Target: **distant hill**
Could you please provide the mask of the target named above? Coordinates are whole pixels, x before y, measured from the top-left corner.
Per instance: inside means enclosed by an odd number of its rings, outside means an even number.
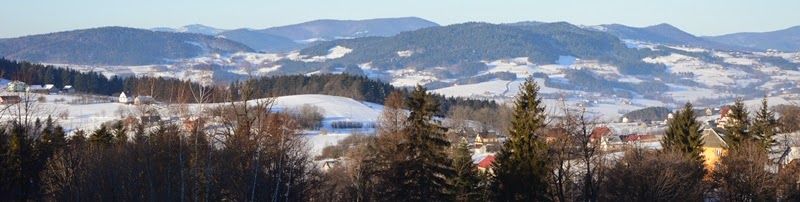
[[[669,24],[663,23],[661,24],[644,27],[634,27],[618,24],[599,25],[600,29],[618,37],[622,39],[627,39],[648,42],[671,45],[685,45],[701,47],[712,49],[735,50],[748,50],[748,48],[734,44],[725,44],[709,40],[693,35],[671,25]]]
[[[317,20],[296,24],[264,29],[257,31],[264,33],[281,36],[297,41],[303,41],[308,42],[322,40],[332,40],[344,38],[351,38],[371,36],[391,36],[406,31],[410,31],[428,27],[440,26],[435,23],[421,18],[413,17],[405,17],[403,18],[386,18],[362,20]]]
[[[16,38],[0,40],[0,56],[11,59],[51,63],[110,65],[128,65],[161,64],[175,59],[190,58],[212,53],[230,53],[242,51],[253,51],[251,48],[236,42],[222,38],[198,34],[163,32],[121,27],[103,27],[97,28],[28,36]]]
[[[706,39],[720,43],[742,46],[761,50],[772,49],[783,51],[792,52],[800,51],[800,26],[795,26],[786,29],[768,32],[755,32],[737,33],[718,36],[703,37]]]
[[[241,43],[255,50],[269,52],[282,52],[294,50],[303,47],[303,44],[299,44],[288,38],[280,36],[269,34],[259,32],[247,29],[237,29],[219,33],[219,36]]]
[[[190,24],[192,25],[187,25],[182,27],[176,28],[163,27],[153,28],[150,30],[157,31],[171,32],[186,33],[192,33],[208,35],[216,35],[222,32],[227,31],[225,30],[216,28],[200,24]]]
[[[163,27],[150,29],[155,31],[159,31],[183,33],[194,33],[215,36],[222,36],[226,38],[246,45],[255,50],[269,52],[282,52],[300,49],[318,41],[327,41],[339,39],[347,39],[374,36],[392,36],[404,31],[410,31],[428,27],[438,26],[438,24],[420,18],[412,17],[404,18],[388,18],[361,20],[316,20],[302,23],[269,28],[262,29],[258,30],[245,28],[232,30],[225,30],[198,24],[189,25],[178,28],[171,28]]]
[[[300,54],[313,56],[326,55],[331,48],[339,45],[353,50],[342,58],[326,61],[330,64],[360,64],[371,62],[373,66],[390,69],[412,67],[446,67],[451,74],[469,74],[482,70],[483,64],[479,61],[490,61],[500,59],[518,57],[528,57],[531,62],[539,64],[553,64],[561,56],[572,56],[584,59],[596,59],[621,66],[621,70],[632,74],[662,71],[654,65],[642,63],[641,58],[650,53],[646,51],[627,48],[619,39],[607,33],[585,29],[566,23],[547,23],[519,26],[482,23],[465,23],[447,26],[426,28],[414,31],[404,32],[392,37],[372,37],[326,42],[301,50]],[[401,52],[409,53],[401,56]]]

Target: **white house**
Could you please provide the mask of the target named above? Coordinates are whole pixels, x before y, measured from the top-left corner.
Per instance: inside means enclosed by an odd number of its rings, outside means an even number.
[[[121,103],[130,103],[133,101],[123,92],[122,92],[119,97],[118,100]]]

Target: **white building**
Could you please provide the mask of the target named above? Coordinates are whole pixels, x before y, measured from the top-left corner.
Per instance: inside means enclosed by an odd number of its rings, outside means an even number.
[[[133,101],[123,92],[122,92],[119,97],[118,100],[121,103],[130,103]]]

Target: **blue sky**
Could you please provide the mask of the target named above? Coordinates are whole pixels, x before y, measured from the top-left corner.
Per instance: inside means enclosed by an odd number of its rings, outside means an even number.
[[[714,35],[746,31],[770,31],[800,25],[800,0],[668,0],[656,1],[634,0],[561,0],[555,1],[519,0],[493,0],[489,1],[469,0],[272,0],[60,0],[4,0],[0,9],[0,38],[14,37],[32,34],[105,26],[123,26],[145,28],[164,26],[173,27],[197,23],[222,28],[261,28],[290,24],[317,19],[359,19],[414,16],[421,17],[444,25],[472,21],[499,23],[533,20],[550,22],[561,21],[587,25],[617,23],[635,26],[643,26],[667,22],[696,35]]]

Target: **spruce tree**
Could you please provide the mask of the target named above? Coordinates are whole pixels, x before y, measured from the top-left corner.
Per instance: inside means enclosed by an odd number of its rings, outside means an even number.
[[[749,113],[746,108],[741,98],[737,98],[734,105],[730,106],[727,116],[730,120],[726,123],[725,128],[728,133],[726,137],[728,143],[736,146],[740,144],[745,141],[754,140],[748,130],[750,124],[748,120]]]
[[[668,121],[668,125],[665,132],[665,135],[662,140],[662,147],[667,150],[679,151],[680,152],[695,160],[701,160],[702,144],[700,125],[696,120],[693,107],[691,103],[687,102],[682,109],[678,110],[673,118]]]
[[[112,132],[114,137],[114,141],[118,144],[123,144],[127,142],[128,141],[127,130],[124,125],[122,121],[116,121],[112,126]]]
[[[42,149],[50,154],[51,154],[66,144],[66,136],[64,130],[61,126],[56,126],[53,121],[51,117],[48,117],[45,122],[45,125],[42,131],[40,140],[41,142]]]
[[[5,154],[2,156],[4,165],[0,165],[4,167],[9,173],[8,176],[2,175],[5,179],[3,180],[4,184],[0,186],[0,191],[4,192],[0,195],[0,199],[12,201],[27,201],[32,193],[30,181],[33,176],[31,167],[34,154],[34,150],[32,142],[28,134],[30,129],[27,127],[14,121],[11,125],[7,148],[3,148]]]
[[[89,140],[92,143],[96,145],[110,145],[113,141],[113,136],[107,129],[104,125],[102,125],[90,135]]]
[[[757,137],[762,144],[764,148],[768,149],[776,143],[774,139],[775,131],[776,126],[777,128],[777,121],[774,112],[769,109],[767,99],[766,97],[762,99],[762,106],[756,114],[754,121],[753,121],[750,133]]]
[[[538,137],[538,133],[545,127],[545,109],[538,95],[539,86],[530,77],[520,88],[520,93],[516,98],[509,136],[505,142],[494,163],[493,168],[495,175],[492,184],[492,188],[497,201],[549,201],[547,194],[548,187],[547,178],[549,171],[547,152],[547,145]]]
[[[455,171],[455,175],[451,183],[453,186],[453,192],[455,195],[456,201],[473,201],[479,197],[480,193],[479,186],[481,182],[480,176],[476,171],[476,167],[472,161],[472,154],[467,143],[465,142],[461,142],[453,149],[453,167]]]
[[[407,119],[407,126],[403,131],[403,137],[398,144],[398,153],[402,157],[391,165],[398,166],[397,170],[402,171],[398,180],[399,186],[398,193],[390,193],[389,200],[416,201],[448,201],[453,199],[449,192],[451,188],[448,182],[454,172],[446,151],[450,144],[445,138],[442,127],[433,121],[433,117],[438,109],[438,104],[426,91],[424,87],[418,85],[411,94],[406,103],[410,113]]]

